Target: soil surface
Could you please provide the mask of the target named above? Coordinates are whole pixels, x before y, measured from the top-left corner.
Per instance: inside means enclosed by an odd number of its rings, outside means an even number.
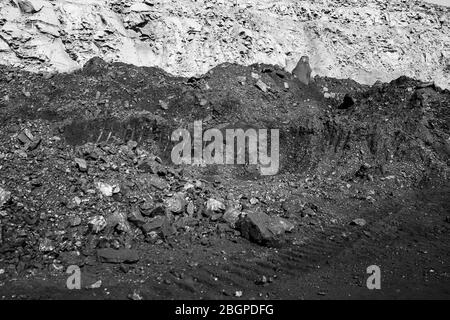
[[[450,298],[450,292],[450,205],[448,175],[450,149],[449,112],[450,92],[403,76],[391,82],[365,86],[352,81],[316,77],[308,87],[276,66],[223,64],[196,78],[174,77],[157,68],[144,68],[93,58],[80,70],[70,74],[35,74],[0,66],[0,299],[381,299]],[[170,155],[175,142],[170,139],[173,129],[184,128],[192,132],[194,120],[203,120],[203,130],[211,128],[263,128],[280,130],[280,169],[277,175],[263,176],[259,165],[173,165]],[[67,268],[74,265],[80,267],[82,290],[70,290],[66,288]],[[366,268],[372,265],[380,266],[382,290],[368,290]]]

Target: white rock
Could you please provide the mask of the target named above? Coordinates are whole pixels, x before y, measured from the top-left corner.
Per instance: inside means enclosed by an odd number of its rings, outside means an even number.
[[[113,186],[102,182],[97,182],[96,186],[99,191],[105,196],[107,197],[111,197],[113,194],[113,190],[114,190]]]
[[[144,3],[133,3],[135,4],[131,5],[130,10],[136,12],[147,12],[153,9],[151,7]]]
[[[359,218],[355,219],[349,224],[354,225],[356,225],[362,227],[366,225],[366,223],[365,219]]]
[[[234,208],[228,208],[222,217],[223,220],[227,222],[230,226],[234,228],[236,224],[236,223],[239,219],[241,212],[238,210]]]
[[[107,221],[106,220],[103,216],[99,215],[93,217],[89,220],[88,224],[90,228],[93,233],[98,233],[105,229],[107,225]]]
[[[0,52],[12,51],[11,50],[11,49],[7,43],[3,40],[0,37]]]
[[[11,192],[8,191],[0,187],[0,208],[4,206],[9,200],[11,197]]]
[[[226,209],[225,205],[222,202],[212,198],[211,198],[207,200],[206,205],[206,209],[210,211],[217,212],[218,212],[222,211]]]
[[[103,281],[99,280],[94,283],[86,287],[89,289],[97,289],[101,287],[102,283],[102,282]]]

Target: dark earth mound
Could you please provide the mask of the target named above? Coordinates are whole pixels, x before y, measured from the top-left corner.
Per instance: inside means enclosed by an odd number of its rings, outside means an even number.
[[[4,299],[53,298],[239,298],[242,290],[242,298],[449,298],[449,230],[450,226],[448,173],[450,148],[449,113],[450,92],[403,76],[389,83],[366,86],[351,81],[316,77],[308,87],[277,66],[263,65],[244,66],[229,64],[220,65],[199,78],[174,77],[157,68],[144,68],[118,63],[109,64],[95,57],[83,69],[71,74],[34,74],[0,65],[0,296]],[[183,128],[191,131],[195,120],[203,120],[203,129],[263,128],[280,130],[280,170],[276,176],[262,176],[257,165],[247,164],[240,165],[176,166],[169,157],[174,144],[170,138],[174,129]],[[377,264],[382,269],[382,290],[369,291],[366,287],[366,267]],[[72,264],[81,268],[83,290],[67,290],[65,269]],[[101,288],[86,288],[99,281]]]

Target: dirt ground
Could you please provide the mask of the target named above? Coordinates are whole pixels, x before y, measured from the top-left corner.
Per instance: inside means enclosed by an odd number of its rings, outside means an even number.
[[[94,58],[83,69],[72,74],[31,74],[8,67],[0,67],[0,192],[4,192],[0,208],[0,298],[7,299],[382,299],[449,299],[449,230],[450,226],[448,170],[450,148],[449,137],[449,91],[403,77],[388,84],[360,85],[352,81],[317,77],[308,87],[277,67],[266,65],[243,66],[227,64],[216,67],[200,78],[173,77],[158,69],[136,67],[119,63],[109,64]],[[170,162],[170,133],[177,128],[192,129],[193,120],[202,120],[205,128],[275,128],[280,130],[280,172],[273,176],[261,176],[255,165],[176,166]],[[255,212],[292,225],[292,230],[276,236],[276,246],[246,238],[240,226],[226,218],[228,210],[239,213]],[[81,267],[82,290],[68,290],[66,270],[71,264]],[[366,268],[372,265],[380,266],[382,290],[368,290]],[[124,250],[128,254],[136,253],[138,258],[104,260],[99,253],[102,249]],[[213,211],[207,207],[208,198],[219,201],[227,209]],[[100,280],[100,288],[89,288]]]

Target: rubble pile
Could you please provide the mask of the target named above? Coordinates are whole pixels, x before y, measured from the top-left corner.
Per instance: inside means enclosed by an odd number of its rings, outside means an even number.
[[[208,248],[214,241],[253,245],[258,248],[287,246],[322,228],[324,224],[339,224],[333,213],[335,202],[358,201],[358,206],[375,206],[384,198],[394,197],[399,190],[418,187],[428,181],[446,180],[448,176],[449,137],[448,124],[450,93],[434,85],[403,77],[390,82],[367,86],[352,81],[318,77],[308,86],[277,66],[255,64],[248,67],[232,64],[222,64],[200,77],[185,78],[170,76],[161,69],[138,67],[121,63],[107,63],[99,58],[93,58],[82,69],[70,74],[32,73],[5,66],[0,67],[0,228],[0,268],[5,276],[34,273],[38,271],[60,271],[70,265],[117,265],[128,271],[128,265],[138,265],[145,254],[154,248],[169,249],[176,244]],[[171,131],[178,128],[192,129],[193,120],[202,120],[206,128],[276,128],[280,130],[280,172],[273,176],[262,176],[256,167],[248,165],[206,166],[176,165],[169,159],[174,142],[170,140]],[[329,207],[323,203],[324,199],[336,201]],[[153,256],[156,262],[166,256]],[[358,219],[356,225],[365,226]]]

